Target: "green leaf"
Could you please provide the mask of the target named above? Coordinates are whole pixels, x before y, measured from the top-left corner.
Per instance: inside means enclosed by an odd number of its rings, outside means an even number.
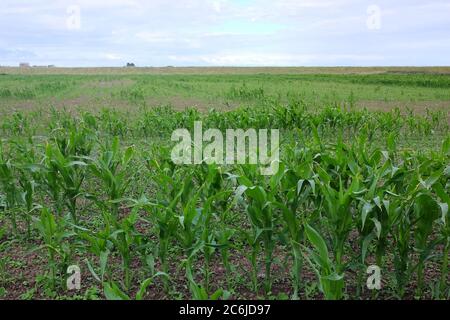
[[[131,159],[133,155],[134,151],[134,148],[132,147],[128,147],[125,152],[124,154],[123,161],[123,165],[127,165]]]
[[[382,227],[380,221],[376,218],[374,218],[370,219],[374,222],[377,236],[377,237],[379,240],[381,235],[382,229]]]
[[[105,297],[109,300],[130,300],[130,297],[120,290],[118,286],[113,282],[112,284],[106,283],[104,285],[104,291]]]
[[[219,289],[216,291],[211,295],[209,300],[218,300],[223,294],[223,290],[221,289]]]
[[[105,272],[108,259],[109,253],[109,251],[102,251],[100,254],[100,266],[102,281],[105,273]]]
[[[317,231],[308,224],[305,224],[305,231],[308,239],[314,247],[315,249],[318,253],[322,262],[323,263],[327,263],[326,267],[322,265],[322,268],[328,268],[329,266],[329,256],[328,251],[325,240],[323,239]]]
[[[259,186],[255,186],[253,187],[247,188],[246,191],[245,191],[248,196],[256,201],[261,205],[265,204],[266,202],[267,197],[265,192],[263,188]]]
[[[236,188],[234,201],[237,202],[239,202],[242,198],[242,196],[248,188],[248,187],[244,185],[240,185],[240,186]]]
[[[439,205],[441,209],[442,214],[441,219],[442,222],[445,226],[447,223],[447,217],[449,209],[449,207],[447,203],[439,203]]]
[[[324,276],[321,278],[327,280],[332,281],[339,281],[343,279],[344,278],[343,274],[338,274],[334,272],[334,273],[331,274],[327,276]]]
[[[66,167],[79,166],[87,166],[89,165],[84,162],[80,161],[73,161],[69,162],[66,166]]]
[[[102,282],[102,281],[95,271],[91,264],[89,260],[86,260],[86,263],[89,270],[93,276],[97,281]]]
[[[312,192],[315,196],[316,192],[315,190],[316,188],[316,184],[314,180],[313,179],[309,179],[308,181],[311,187],[312,191]]]
[[[366,219],[368,215],[372,210],[374,206],[371,204],[367,202],[363,205],[361,217],[362,221],[362,229],[364,229],[365,225]]]
[[[368,249],[369,246],[371,241],[373,240],[375,234],[371,233],[370,234],[366,236],[363,240],[361,251],[362,252],[361,257],[361,263],[365,264],[365,261]]]
[[[136,295],[136,300],[142,300],[149,285],[151,285],[156,277],[161,277],[159,276],[168,277],[167,273],[159,272],[152,277],[148,278],[142,282],[139,290],[137,294]]]
[[[303,185],[305,181],[306,180],[302,179],[298,181],[297,186],[297,195],[299,195],[301,193]]]
[[[441,178],[442,174],[442,170],[441,170],[434,172],[431,176],[426,179],[424,183],[426,188],[429,189]]]

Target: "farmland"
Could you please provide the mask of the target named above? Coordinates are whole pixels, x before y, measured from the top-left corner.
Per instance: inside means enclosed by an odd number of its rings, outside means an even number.
[[[164,68],[156,69],[122,68],[113,69],[0,68],[0,299],[438,299],[449,299],[450,195],[450,68],[445,68]],[[280,169],[272,176],[261,175],[258,166],[245,164],[218,165],[214,164],[176,165],[171,159],[171,133],[180,127],[193,131],[195,121],[202,121],[204,128],[231,129],[280,129]],[[381,271],[381,290],[369,290],[366,285],[368,266],[377,266]],[[67,290],[68,266],[78,266],[81,272],[81,290]]]

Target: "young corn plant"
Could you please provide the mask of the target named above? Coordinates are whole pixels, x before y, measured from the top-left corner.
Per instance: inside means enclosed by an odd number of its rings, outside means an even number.
[[[210,282],[210,266],[211,258],[217,246],[212,228],[211,220],[213,217],[212,205],[215,200],[219,199],[224,195],[221,193],[215,194],[206,199],[202,207],[198,207],[198,201],[200,200],[205,188],[209,186],[208,179],[194,192],[192,181],[191,177],[186,177],[181,187],[182,193],[180,198],[181,214],[177,215],[179,223],[179,231],[178,238],[185,252],[186,258],[183,263],[185,267],[186,276],[192,296],[196,299],[212,298],[221,295],[222,291],[220,290],[209,296]],[[199,286],[195,280],[195,274],[193,268],[195,257],[202,252],[204,260],[203,268],[204,282],[203,286]]]
[[[45,160],[44,176],[47,187],[56,204],[56,208],[62,216],[63,203],[65,203],[71,215],[73,221],[76,225],[78,223],[77,206],[77,199],[83,194],[82,187],[86,174],[87,163],[76,156],[70,155],[65,156],[59,146],[54,146],[50,144],[47,144],[45,154]],[[58,193],[60,189],[62,194]]]
[[[240,230],[241,236],[244,242],[250,249],[250,253],[247,253],[247,257],[251,265],[251,273],[250,278],[251,276],[252,289],[254,292],[258,292],[258,275],[259,269],[258,260],[258,256],[261,249],[260,240],[259,238],[260,234],[257,234],[257,230],[253,228],[250,230]]]
[[[110,239],[111,237],[112,231],[109,225],[106,225],[103,229],[95,230],[91,230],[79,226],[75,226],[75,230],[77,234],[78,239],[84,241],[86,251],[91,253],[98,258],[99,263],[99,267],[96,271],[91,260],[86,258],[85,261],[89,270],[95,279],[100,283],[104,283],[105,278],[112,279],[112,274],[110,266],[108,265],[108,261],[111,251],[113,251],[113,244]]]
[[[115,220],[118,220],[119,210],[119,205],[125,194],[131,181],[131,177],[128,171],[130,163],[132,159],[134,151],[134,147],[127,147],[123,153],[120,149],[119,140],[116,136],[110,145],[106,147],[98,158],[88,158],[90,171],[101,181],[103,189],[107,194],[108,201],[105,203],[100,194],[94,197],[95,202],[104,210],[109,211]]]
[[[114,227],[113,231],[108,239],[113,243],[115,249],[119,252],[122,260],[123,280],[123,286],[127,292],[131,287],[133,276],[131,268],[131,264],[134,251],[136,246],[139,245],[139,234],[136,232],[135,227],[138,217],[137,211],[135,209],[130,215],[125,218],[118,224],[112,223]]]
[[[213,195],[206,199],[201,210],[201,215],[200,220],[202,225],[201,246],[204,258],[204,265],[203,269],[204,273],[204,287],[207,293],[209,292],[210,286],[210,280],[211,276],[210,267],[212,257],[216,250],[219,248],[227,274],[227,281],[230,285],[229,276],[231,269],[228,252],[230,245],[230,239],[233,234],[233,230],[225,227],[220,219],[220,215],[226,215],[226,213],[214,211],[214,202],[220,202],[224,197],[228,197],[229,191],[226,190]],[[230,210],[233,204],[230,204],[227,210]]]
[[[27,236],[30,240],[31,237],[32,225],[32,215],[35,210],[40,207],[35,205],[33,201],[33,197],[35,193],[35,188],[36,184],[34,180],[31,180],[22,173],[22,175],[19,181],[20,185],[22,189],[21,195],[22,203],[24,203],[26,208],[25,217],[25,221],[27,225]]]
[[[2,149],[2,145],[0,143],[0,181],[5,198],[6,209],[10,216],[13,233],[17,235],[18,234],[17,223],[16,206],[18,202],[20,193],[18,189],[15,176],[16,177],[17,173],[15,167],[10,159],[5,159],[5,155]]]
[[[119,286],[113,281],[103,283],[104,293],[107,300],[132,300],[131,297],[121,290]],[[163,272],[159,272],[154,275],[148,278],[141,282],[139,289],[135,296],[134,300],[144,300],[148,287],[152,285],[157,277],[167,277],[167,274],[161,273]]]
[[[435,221],[441,218],[441,208],[434,198],[427,194],[419,194],[416,199],[414,205],[415,230],[414,234],[415,240],[415,246],[420,255],[417,267],[417,296],[422,298],[424,281],[424,271],[425,263],[429,257],[433,249],[436,245],[438,241],[433,241],[429,242],[429,238],[433,231],[433,226]]]
[[[121,284],[126,292],[130,290],[133,278],[133,274],[131,268],[132,259],[135,253],[142,244],[140,235],[135,229],[135,225],[138,219],[138,211],[136,206],[130,214],[119,221],[114,219],[107,211],[103,213],[104,228],[95,232],[83,227],[75,226],[76,231],[79,238],[87,242],[88,246],[88,251],[98,257],[99,263],[99,272],[97,272],[90,261],[86,260],[89,270],[96,280],[103,284],[108,279],[112,282],[112,271],[108,264],[108,260],[112,253],[118,252],[122,261],[121,265],[123,274]]]
[[[433,186],[433,190],[439,198],[441,202],[438,203],[442,214],[439,222],[440,226],[441,242],[443,246],[443,250],[441,268],[441,275],[438,289],[439,293],[439,297],[445,299],[450,295],[450,290],[448,287],[448,261],[450,245],[450,198],[449,194],[450,184],[450,166],[447,166],[444,172],[444,176],[447,181],[445,188],[440,182],[436,182]]]
[[[396,283],[396,290],[399,298],[403,298],[406,292],[406,287],[410,279],[411,273],[410,256],[411,252],[411,231],[412,225],[409,210],[405,207],[408,205],[402,204],[401,214],[398,222],[391,231],[395,242],[395,250],[394,263]]]
[[[228,185],[221,168],[215,165],[209,165],[203,164],[200,170],[195,170],[194,175],[198,184],[200,185],[200,203],[202,203],[201,212],[201,224],[203,224],[203,231],[201,235],[201,244],[204,260],[204,265],[203,269],[204,277],[204,289],[209,293],[210,271],[210,265],[211,259],[216,250],[219,249],[221,254],[224,265],[227,271],[227,281],[229,285],[229,279],[230,265],[228,259],[228,251],[232,234],[232,230],[225,227],[225,223],[229,213],[235,204],[230,198],[233,194],[232,190],[228,188]]]
[[[154,179],[155,179],[160,191],[157,193],[155,201],[150,201],[144,196],[135,202],[135,206],[133,210],[144,210],[148,215],[143,220],[156,227],[156,234],[158,241],[158,248],[157,253],[161,264],[162,272],[169,274],[169,264],[168,255],[172,239],[176,237],[178,229],[177,210],[183,197],[185,200],[189,191],[188,185],[182,182],[179,172],[175,170],[175,166],[171,163],[160,163],[157,161],[153,160],[148,162],[148,168],[155,171]],[[169,278],[164,276],[163,281],[166,292],[169,292]]]
[[[248,186],[242,185],[241,188],[245,189],[244,193],[249,201],[247,205],[246,210],[253,232],[254,239],[252,240],[254,253],[256,253],[258,248],[257,243],[261,241],[264,254],[265,277],[264,286],[266,293],[270,293],[272,284],[271,271],[273,252],[275,246],[274,231],[274,223],[273,208],[271,205],[272,200],[272,195],[267,193],[261,186]],[[255,254],[252,257],[252,263],[255,263]],[[247,180],[246,183],[251,182]]]
[[[413,207],[413,219],[415,244],[415,248],[418,252],[420,254],[417,266],[417,293],[418,297],[422,297],[424,281],[424,271],[425,263],[430,256],[434,248],[440,241],[440,239],[428,241],[430,238],[434,230],[434,226],[442,216],[445,210],[435,198],[433,191],[433,187],[440,179],[444,172],[444,168],[432,173],[428,178],[424,180],[420,178],[416,188],[416,192],[411,193],[414,202]],[[439,186],[437,190],[439,193]]]
[[[187,268],[187,273],[186,275],[189,283],[189,287],[192,295],[192,299],[197,300],[212,300],[212,301],[220,299],[222,297],[226,299],[228,295],[228,292],[224,291],[223,289],[219,289],[214,292],[213,294],[209,295],[207,290],[203,287],[197,284],[197,282],[195,281],[193,273],[191,268]]]
[[[285,228],[290,242],[291,252],[293,263],[292,275],[294,291],[292,299],[296,300],[299,299],[299,293],[301,289],[301,275],[303,264],[301,244],[303,243],[304,233],[303,227],[306,216],[305,212],[297,213],[299,209],[306,209],[309,198],[315,194],[315,183],[314,179],[298,179],[298,175],[307,176],[311,174],[310,170],[305,170],[300,169],[301,172],[295,172],[289,169],[284,169],[284,165],[281,163],[279,172],[283,172],[280,177],[274,176],[271,181],[272,189],[278,187],[283,195],[279,202],[275,202],[274,206],[278,207],[281,211]],[[306,164],[304,168],[309,167]]]
[[[58,285],[63,287],[66,282],[61,279],[64,279],[64,275],[71,261],[74,249],[69,241],[75,234],[71,231],[68,231],[68,222],[67,217],[59,217],[54,215],[47,208],[43,208],[39,217],[34,219],[36,229],[37,229],[42,239],[44,244],[36,248],[35,250],[46,249],[48,254],[48,263],[50,275],[51,286],[54,291]]]
[[[225,268],[226,273],[226,277],[228,288],[232,288],[232,282],[231,282],[233,270],[234,270],[233,266],[230,262],[230,250],[233,246],[233,239],[236,233],[235,229],[223,225],[219,228],[215,229],[215,237],[217,244],[217,246],[221,256],[222,262]]]
[[[181,212],[176,216],[179,223],[179,233],[177,236],[185,253],[186,257],[182,264],[185,266],[186,278],[188,280],[191,293],[194,294],[193,290],[199,287],[192,280],[196,276],[193,272],[194,260],[196,256],[204,247],[204,243],[201,238],[202,231],[204,225],[202,222],[202,209],[197,207],[197,202],[200,196],[201,190],[197,190],[194,194],[193,189],[192,181],[188,176],[183,184],[182,189],[187,193],[182,194],[180,203],[181,207]]]
[[[313,250],[305,246],[303,254],[305,258],[311,266],[319,279],[319,288],[324,295],[325,299],[330,300],[338,300],[343,298],[344,282],[344,274],[339,270],[340,266],[331,261],[326,243],[323,237],[312,227],[308,224],[305,224],[305,231],[306,237],[313,247]]]
[[[20,194],[17,205],[21,207],[20,211],[23,215],[27,230],[27,236],[30,240],[32,229],[32,216],[34,212],[42,206],[34,203],[37,194],[35,189],[40,185],[36,182],[40,180],[39,171],[38,161],[34,147],[34,143],[33,138],[29,137],[23,141],[23,139],[11,141],[16,156],[15,163],[16,163],[15,170],[17,188]]]
[[[319,177],[318,182],[320,193],[323,199],[323,211],[326,218],[326,224],[330,233],[334,257],[338,274],[342,274],[345,269],[345,263],[343,259],[345,252],[345,247],[346,241],[350,232],[353,228],[353,210],[352,203],[354,198],[361,192],[360,187],[360,177],[356,176],[352,177],[347,189],[339,175],[338,180],[338,189],[336,190],[331,184],[331,178],[327,172],[319,167],[318,172]]]

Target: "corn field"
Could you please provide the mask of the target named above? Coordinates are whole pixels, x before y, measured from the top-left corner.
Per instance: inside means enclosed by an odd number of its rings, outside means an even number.
[[[25,279],[28,289],[17,298],[138,299],[450,299],[448,262],[450,242],[450,140],[448,116],[443,111],[431,111],[421,115],[397,109],[390,111],[372,111],[354,108],[352,98],[346,105],[330,104],[320,108],[311,108],[298,96],[282,102],[262,89],[237,86],[225,91],[226,98],[242,101],[266,99],[263,107],[243,106],[227,111],[213,110],[201,112],[194,108],[177,111],[170,107],[149,107],[138,102],[147,94],[145,90],[126,90],[117,95],[139,105],[135,116],[126,111],[103,108],[97,111],[53,109],[37,109],[29,113],[11,112],[0,119],[0,287],[5,293],[11,286],[11,263],[25,263],[30,269]],[[178,128],[192,129],[195,121],[203,121],[204,126],[224,131],[229,128],[277,128],[281,131],[279,171],[273,176],[261,176],[257,165],[175,165],[170,159],[172,131]],[[67,288],[68,268],[74,265],[81,269],[82,290],[74,293]],[[381,290],[367,289],[367,270],[372,264],[381,269]],[[27,94],[3,89],[0,95]],[[47,90],[62,90],[64,84]]]

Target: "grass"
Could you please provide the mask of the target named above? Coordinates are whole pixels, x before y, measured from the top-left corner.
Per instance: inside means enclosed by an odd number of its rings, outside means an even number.
[[[0,97],[0,298],[103,299],[260,299],[448,299],[450,295],[448,273],[449,225],[449,100],[447,68],[381,68],[203,69],[199,68],[135,69],[4,69],[0,69]],[[176,165],[170,160],[171,134],[177,128],[191,128],[200,119],[205,127],[223,130],[230,128],[278,128],[281,136],[280,169],[275,176],[260,176],[258,167],[250,165]],[[77,264],[82,270],[82,292],[66,291],[67,266]],[[367,267],[374,264],[382,269],[382,291],[369,291],[365,285]]]

